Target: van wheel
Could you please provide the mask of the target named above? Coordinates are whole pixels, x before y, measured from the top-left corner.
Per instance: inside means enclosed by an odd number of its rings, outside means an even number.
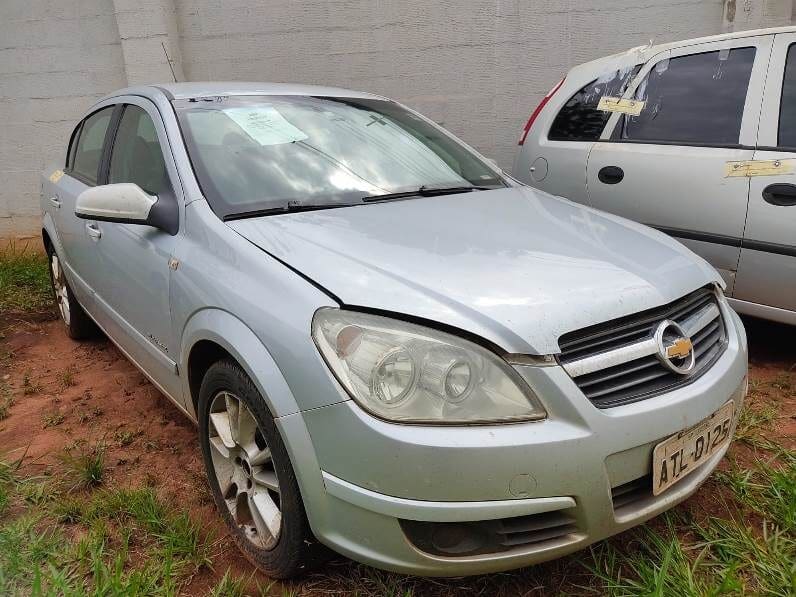
[[[198,405],[200,441],[211,490],[216,504],[237,546],[252,563],[271,577],[283,579],[302,573],[323,561],[325,550],[311,534],[297,482],[285,447],[272,416],[259,392],[241,367],[232,360],[222,360],[211,366],[202,381]]]
[[[50,278],[55,300],[62,320],[65,324],[68,336],[75,340],[82,340],[96,335],[97,329],[93,322],[78,302],[67,281],[60,259],[51,247],[48,251]]]

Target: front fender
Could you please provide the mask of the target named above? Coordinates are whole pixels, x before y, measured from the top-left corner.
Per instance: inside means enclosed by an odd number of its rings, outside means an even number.
[[[188,379],[188,361],[191,350],[198,342],[205,340],[212,341],[226,350],[241,365],[255,385],[275,418],[297,413],[300,408],[276,363],[267,349],[248,326],[229,312],[214,308],[206,308],[197,312],[189,318],[182,333],[180,353],[180,370],[185,372],[182,376],[186,408],[194,418],[198,418],[191,397]]]

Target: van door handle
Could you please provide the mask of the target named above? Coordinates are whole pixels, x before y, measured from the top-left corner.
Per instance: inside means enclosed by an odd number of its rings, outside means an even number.
[[[616,184],[622,181],[624,176],[624,171],[619,166],[605,166],[599,170],[598,175],[599,181],[605,184]]]
[[[56,208],[60,208],[62,204],[62,202],[57,195],[56,195],[49,198],[50,203]]]
[[[86,223],[86,229],[90,237],[96,240],[100,239],[102,235],[101,231],[97,225],[93,223]]]
[[[788,183],[774,183],[765,187],[762,193],[763,199],[770,204],[778,206],[792,206],[796,205],[796,185]]]

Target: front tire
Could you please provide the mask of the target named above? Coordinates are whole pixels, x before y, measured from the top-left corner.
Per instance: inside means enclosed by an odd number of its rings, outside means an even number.
[[[324,560],[325,550],[315,539],[310,531],[297,482],[285,447],[272,416],[255,386],[240,366],[232,360],[222,360],[211,366],[202,381],[198,407],[200,439],[205,466],[214,500],[238,547],[251,562],[271,577],[282,579],[289,578],[306,571]]]
[[[74,340],[82,340],[94,336],[97,331],[96,326],[78,302],[67,281],[61,261],[54,249],[49,248],[47,252],[49,261],[49,272],[54,296],[61,319],[66,327],[67,335]]]

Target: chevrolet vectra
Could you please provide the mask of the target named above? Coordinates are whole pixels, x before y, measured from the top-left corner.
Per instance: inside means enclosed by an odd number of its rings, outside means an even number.
[[[273,577],[290,577],[323,559],[325,547],[380,568],[421,575],[468,575],[521,567],[567,554],[663,512],[695,492],[726,452],[746,390],[747,350],[743,326],[723,296],[721,279],[712,267],[663,233],[523,186],[433,122],[393,101],[372,95],[331,88],[260,84],[186,83],[124,89],[97,102],[74,129],[61,166],[47,171],[42,180],[43,238],[50,261],[54,292],[68,335],[79,340],[100,329],[196,424],[214,502],[239,547],[249,559]]]

